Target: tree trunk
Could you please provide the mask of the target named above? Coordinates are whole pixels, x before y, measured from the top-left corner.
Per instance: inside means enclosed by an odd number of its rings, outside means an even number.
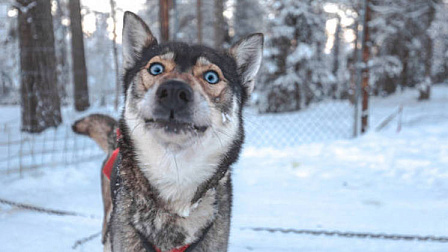
[[[111,10],[111,15],[113,23],[113,37],[112,41],[113,51],[114,66],[115,70],[115,97],[114,108],[116,112],[118,109],[119,102],[120,96],[120,79],[119,74],[118,55],[118,51],[116,41],[117,36],[116,29],[116,14],[115,9],[116,3],[115,5],[115,0],[110,0]]]
[[[172,0],[172,8],[174,21],[173,34],[173,40],[176,41],[178,40],[179,32],[179,22],[180,12],[179,12],[177,0]]]
[[[78,111],[84,111],[90,106],[89,102],[89,98],[87,77],[87,73],[85,57],[83,38],[81,13],[79,0],[69,0],[70,20],[70,24],[72,36],[72,55],[74,90],[74,95],[75,109]]]
[[[55,43],[57,63],[57,69],[58,83],[57,83],[59,94],[63,101],[67,97],[67,87],[70,83],[70,68],[68,60],[68,51],[67,40],[68,28],[62,22],[66,15],[63,9],[67,6],[60,0],[56,0],[57,8],[54,21],[55,25],[54,30],[56,43]]]
[[[214,34],[215,38],[214,41],[214,45],[215,49],[222,49],[224,44],[226,32],[225,25],[224,14],[223,16],[224,8],[224,1],[222,0],[215,0],[214,3],[215,16],[214,29]]]
[[[202,36],[202,4],[201,0],[196,0],[197,2],[196,10],[197,12],[197,30],[198,36],[197,34],[198,40],[198,44],[202,44],[203,41]]]
[[[370,58],[370,45],[369,47],[370,42],[369,23],[371,19],[371,12],[369,4],[370,0],[365,0],[365,21],[363,27],[364,37],[362,53],[364,66],[362,73],[362,102],[361,125],[361,132],[364,133],[368,130],[368,121],[369,89],[369,75],[368,62]]]
[[[169,4],[169,0],[160,0],[159,4],[160,8],[159,11],[160,11],[159,15],[160,21],[161,41],[163,42],[167,42],[169,39],[169,10],[170,6]]]
[[[57,88],[56,58],[55,53],[53,24],[51,12],[51,0],[21,0],[16,2],[21,6],[18,18],[20,53],[21,75],[22,127],[22,131],[33,132],[41,132],[47,128],[57,126],[62,122],[60,106],[60,99]]]
[[[426,48],[425,55],[425,77],[424,82],[420,84],[419,91],[419,96],[418,100],[430,100],[432,82],[431,75],[432,58],[433,54],[433,43],[431,38],[427,33],[425,36],[426,43],[424,44],[426,45],[425,50]]]
[[[431,94],[432,78],[432,71],[433,46],[433,41],[431,37],[428,33],[429,32],[425,31],[425,35],[423,36],[423,40],[427,43],[424,43],[426,51],[425,52],[425,79],[419,90],[420,93],[419,100],[426,100],[430,99]],[[431,26],[431,25],[435,18],[436,11],[434,3],[433,2],[430,6],[429,12],[427,13],[428,19],[428,27]]]
[[[335,41],[334,39],[333,58],[333,65],[332,72],[336,77],[339,67],[339,61],[340,49],[340,45],[341,37],[340,39],[341,33],[341,18],[338,14],[337,18],[338,22],[337,23],[337,27],[334,36]]]

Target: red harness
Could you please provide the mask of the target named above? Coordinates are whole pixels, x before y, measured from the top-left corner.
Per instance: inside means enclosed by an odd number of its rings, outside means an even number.
[[[177,249],[173,249],[169,251],[171,252],[185,252],[186,250],[189,246],[190,245],[184,245],[186,246]],[[158,252],[162,252],[160,249],[156,248],[154,249]]]
[[[103,170],[103,174],[110,180],[110,178],[113,168],[115,162],[119,153],[119,148],[118,148],[114,150],[112,154],[107,161],[104,166],[102,172]],[[188,249],[190,245],[188,244],[180,248],[176,248],[169,251],[170,252],[184,252]],[[117,137],[117,141],[122,136],[118,128],[116,132]],[[154,246],[155,251],[158,252],[163,252],[158,248],[157,248]]]
[[[103,173],[110,181],[110,177],[113,169],[113,166],[119,153],[119,148],[118,148],[114,150],[112,154],[109,158],[105,164],[103,168]]]
[[[113,168],[113,166],[116,160],[119,153],[119,148],[118,148],[114,150],[112,154],[107,161],[104,166],[102,172],[103,170],[103,174],[110,180],[110,178]],[[119,128],[117,128],[116,133],[117,143],[121,136],[121,132],[120,132]]]

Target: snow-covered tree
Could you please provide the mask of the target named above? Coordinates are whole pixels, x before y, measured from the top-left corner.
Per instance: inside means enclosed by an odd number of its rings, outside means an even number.
[[[58,87],[59,93],[62,99],[67,98],[67,91],[68,87],[71,87],[70,82],[71,82],[70,77],[69,51],[68,44],[67,40],[68,40],[69,29],[67,25],[68,18],[67,1],[61,0],[55,0],[56,8],[53,21],[54,24],[55,42],[57,65]]]
[[[99,98],[100,103],[103,105],[108,102],[105,97],[109,96],[109,101],[112,101],[112,97],[115,81],[115,69],[113,63],[113,56],[112,54],[113,50],[110,35],[108,28],[108,19],[110,16],[108,13],[94,12],[95,20],[95,31],[87,37],[86,42],[87,62],[89,81],[90,85],[89,89],[92,97]],[[92,99],[92,101],[98,101],[98,99]]]
[[[158,38],[160,38],[160,34],[159,13],[159,0],[146,0],[144,7],[144,9],[138,13],[141,18],[148,24],[153,34]],[[171,25],[170,23],[170,27],[174,27]],[[181,0],[177,0],[178,2]]]
[[[434,49],[433,54],[433,66],[432,71],[433,79],[434,83],[440,83],[448,80],[448,14],[448,2],[446,1],[440,4],[436,11],[436,16],[434,21],[429,32],[434,41],[433,46]]]
[[[84,43],[84,39],[83,35],[82,24],[81,9],[80,0],[69,0],[70,25],[71,35],[71,45],[73,74],[74,92],[73,96],[74,100],[75,109],[78,111],[83,111],[87,109],[90,105],[88,87],[88,82],[86,65]]]
[[[236,41],[240,39],[249,34],[257,32],[265,32],[265,27],[266,19],[260,17],[266,17],[265,12],[259,0],[236,0],[235,6],[234,17],[234,40]]]
[[[437,0],[416,0],[412,1],[402,0],[372,0],[372,4],[373,18],[369,25],[372,30],[372,38],[374,57],[375,65],[384,65],[393,61],[401,64],[401,67],[394,67],[399,72],[391,73],[389,68],[388,72],[372,71],[378,76],[371,79],[376,80],[376,82],[370,82],[375,93],[384,94],[394,93],[399,85],[406,87],[412,87],[425,82],[428,77],[432,52],[432,40],[428,35],[428,30],[434,18]],[[381,62],[382,58],[389,62]]]
[[[59,94],[57,88],[56,57],[55,53],[53,25],[51,11],[51,0],[45,0],[31,1],[29,0],[16,0],[19,15],[18,20],[20,48],[21,82],[22,130],[34,133],[41,132],[50,127],[57,127],[62,121]]]
[[[265,53],[265,74],[258,86],[259,98],[258,103],[260,112],[279,112],[303,109],[310,103],[321,99],[326,96],[334,82],[334,77],[328,67],[323,63],[322,54],[322,41],[326,41],[325,32],[325,18],[320,10],[321,6],[320,1],[312,1],[278,0],[271,4],[270,9],[274,18],[269,20],[270,24]]]
[[[176,0],[176,13],[172,12],[170,26],[172,37],[180,41],[188,43],[198,43],[198,29],[197,20],[198,22],[197,4],[197,0]],[[202,0],[201,3],[202,27],[202,44],[212,47],[214,46],[214,41],[215,35],[214,28],[215,16],[214,1],[210,0]],[[175,18],[177,18],[177,34],[174,34],[176,25],[175,22]],[[147,2],[155,0],[147,0]]]
[[[10,2],[0,2],[0,18],[3,22],[0,22],[0,104],[11,103],[17,103],[19,99],[17,94],[19,79],[19,59],[17,25],[17,14],[12,7]]]

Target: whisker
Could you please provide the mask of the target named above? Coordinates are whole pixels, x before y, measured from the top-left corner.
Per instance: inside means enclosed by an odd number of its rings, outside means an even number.
[[[135,129],[143,123],[141,122],[139,123],[137,123],[131,131],[131,136],[133,134]]]
[[[215,127],[211,127],[213,133],[218,139],[220,143],[221,147],[223,147],[223,145],[221,139],[217,133],[216,132],[214,128]]]
[[[176,157],[174,153],[171,153],[173,157],[174,162],[176,167],[177,180],[177,184],[181,183],[180,182],[179,171],[177,160]]]

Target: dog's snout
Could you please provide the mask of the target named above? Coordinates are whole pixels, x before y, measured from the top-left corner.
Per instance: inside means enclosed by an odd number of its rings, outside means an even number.
[[[166,82],[161,85],[156,92],[156,96],[160,104],[165,107],[171,110],[178,110],[183,108],[189,103],[193,100],[193,91],[191,87],[187,84],[180,81],[173,80]]]

